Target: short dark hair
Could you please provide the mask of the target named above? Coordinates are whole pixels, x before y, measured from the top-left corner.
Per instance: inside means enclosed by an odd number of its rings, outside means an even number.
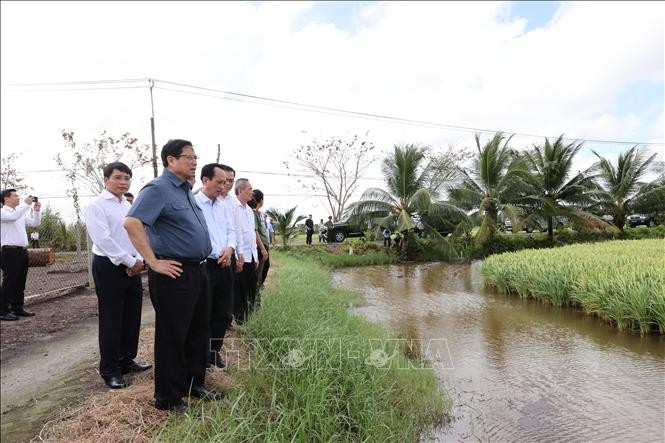
[[[130,192],[128,192],[124,193],[124,196],[127,197],[132,197],[133,199],[134,195]]]
[[[191,142],[186,140],[180,139],[171,139],[164,145],[161,151],[161,157],[164,168],[168,167],[167,157],[170,156],[179,157],[182,153],[182,151],[185,146],[193,146]]]
[[[214,178],[215,172],[215,168],[220,168],[221,170],[221,165],[217,163],[210,163],[203,166],[201,171],[200,178],[202,182],[204,177],[205,177],[211,180]]]
[[[219,166],[223,171],[227,172],[231,172],[234,174],[234,178],[236,174],[236,171],[231,167],[227,165],[223,164],[219,164]]]
[[[125,164],[121,162],[113,162],[106,165],[103,169],[103,174],[105,178],[109,178],[112,174],[113,170],[117,170],[125,173],[132,177],[132,172],[130,168]]]
[[[2,197],[2,203],[4,206],[5,200],[6,198],[10,198],[9,197],[13,192],[17,192],[17,190],[13,188],[9,188],[2,191],[1,195]]]
[[[264,200],[264,196],[263,192],[257,189],[254,189],[253,192],[253,199],[258,203]]]

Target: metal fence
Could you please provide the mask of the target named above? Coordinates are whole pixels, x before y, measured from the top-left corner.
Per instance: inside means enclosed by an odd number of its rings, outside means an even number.
[[[25,292],[26,301],[33,301],[69,293],[86,286],[92,286],[90,267],[91,262],[90,243],[84,223],[75,224],[53,223],[45,213],[42,222],[38,227],[28,229],[28,236],[29,244],[28,251],[30,260]]]

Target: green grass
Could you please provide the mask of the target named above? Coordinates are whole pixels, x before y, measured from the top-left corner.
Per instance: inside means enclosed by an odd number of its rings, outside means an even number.
[[[369,358],[378,347],[369,340],[385,338],[383,329],[347,312],[356,297],[354,293],[333,288],[330,284],[328,272],[312,260],[301,259],[277,252],[270,255],[275,271],[270,275],[271,285],[264,293],[261,307],[245,325],[244,331],[253,344],[254,352],[251,369],[231,371],[232,378],[240,387],[228,391],[226,401],[217,404],[200,402],[194,413],[184,418],[174,418],[155,436],[158,440],[177,441],[296,441],[300,442],[323,441],[391,441],[395,442],[416,441],[421,434],[443,418],[449,405],[431,369],[406,369],[408,361],[400,352],[383,367],[370,364]],[[386,344],[382,351],[393,356],[394,347]]]
[[[400,259],[398,252],[394,248],[389,251],[380,243],[376,242],[365,242],[353,240],[341,244],[309,245],[297,246],[289,248],[287,254],[293,257],[305,260],[313,260],[325,266],[333,268],[339,267],[356,266],[390,264],[397,263]],[[349,249],[352,249],[353,254],[349,254]]]
[[[482,266],[482,273],[488,283],[502,290],[550,302],[556,305],[580,305],[586,312],[595,314],[617,325],[618,329],[639,329],[642,334],[655,330],[665,334],[665,279],[664,264],[665,241],[658,239],[611,241],[602,243],[573,245],[547,250],[529,250],[492,256],[486,259]]]

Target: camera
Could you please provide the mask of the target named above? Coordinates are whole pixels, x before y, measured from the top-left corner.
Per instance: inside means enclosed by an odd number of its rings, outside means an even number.
[[[38,197],[34,196],[32,198],[32,202],[38,202]]]

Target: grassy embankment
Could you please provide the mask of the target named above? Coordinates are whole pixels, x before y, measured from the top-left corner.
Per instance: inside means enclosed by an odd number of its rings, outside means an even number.
[[[377,344],[369,340],[385,337],[382,328],[348,312],[348,307],[356,296],[348,291],[336,289],[330,286],[328,272],[312,260],[305,260],[279,253],[271,253],[274,269],[268,279],[274,279],[263,295],[262,306],[245,325],[244,333],[253,350],[250,368],[231,370],[231,376],[238,387],[228,391],[226,401],[219,403],[200,402],[196,405],[197,411],[184,418],[170,419],[166,426],[154,436],[160,441],[414,441],[420,434],[442,419],[447,409],[447,403],[431,369],[405,369],[407,360],[401,352],[381,368],[376,358],[394,353],[388,344],[381,350],[387,354],[376,354]]]
[[[529,250],[492,256],[486,259],[482,266],[482,272],[487,282],[501,290],[550,302],[558,306],[579,305],[588,313],[594,314],[617,325],[619,329],[639,329],[642,334],[657,330],[665,334],[665,279],[664,264],[665,240],[648,239],[573,245],[547,250]]]

